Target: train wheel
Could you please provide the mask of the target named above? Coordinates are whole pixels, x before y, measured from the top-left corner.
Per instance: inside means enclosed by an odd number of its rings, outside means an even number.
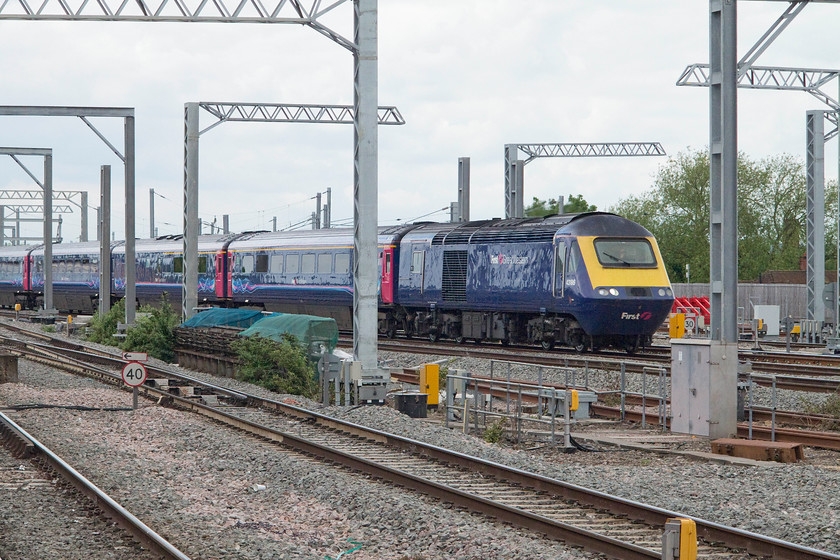
[[[502,346],[509,346],[510,344],[510,340],[508,339],[502,339],[500,342]]]
[[[554,341],[552,340],[542,340],[541,342],[541,346],[543,350],[548,351],[552,350],[554,346]]]
[[[635,354],[639,346],[639,342],[638,337],[632,337],[634,338],[629,338],[625,340],[624,347],[625,352],[630,355]]]
[[[391,339],[395,338],[397,329],[396,324],[390,322],[386,328],[386,330],[385,334],[387,338]]]
[[[465,338],[462,336],[457,336],[454,338],[454,342],[457,344],[464,344],[465,342]]]
[[[584,337],[579,335],[571,337],[571,343],[576,352],[583,353],[586,349],[586,343]]]
[[[434,331],[430,331],[429,336],[429,340],[434,343],[438,342],[440,338],[440,336],[439,332]]]

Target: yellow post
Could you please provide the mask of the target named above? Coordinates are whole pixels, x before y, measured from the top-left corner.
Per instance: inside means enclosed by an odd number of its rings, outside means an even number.
[[[579,406],[579,398],[578,391],[574,389],[570,390],[571,396],[569,410],[573,412],[578,410]]]
[[[695,520],[680,518],[681,525],[680,530],[680,560],[697,560],[697,533]]]
[[[669,319],[669,335],[671,339],[683,338],[685,334],[685,313],[677,313],[671,315]]]
[[[420,392],[427,393],[427,405],[435,409],[439,404],[439,384],[440,366],[437,364],[426,364],[420,367]]]
[[[72,315],[68,315],[67,320],[67,336],[69,336],[71,331],[72,325]]]

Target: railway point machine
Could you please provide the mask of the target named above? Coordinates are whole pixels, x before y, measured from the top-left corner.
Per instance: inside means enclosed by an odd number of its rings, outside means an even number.
[[[733,437],[737,432],[737,403],[738,345],[706,339],[672,339],[671,394],[671,432],[704,436],[714,439]]]

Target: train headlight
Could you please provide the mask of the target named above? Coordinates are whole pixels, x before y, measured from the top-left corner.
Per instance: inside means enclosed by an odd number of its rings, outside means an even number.
[[[672,289],[668,288],[667,290],[666,288],[666,293],[668,296],[672,296],[673,294]]]
[[[613,296],[618,296],[619,294],[618,290],[615,288],[610,288],[609,290],[609,294]]]
[[[665,296],[666,292],[665,289],[661,288],[658,291],[658,295],[661,296]]]
[[[598,294],[602,296],[606,296],[608,294],[608,290],[605,288],[599,288],[597,292],[598,292]]]

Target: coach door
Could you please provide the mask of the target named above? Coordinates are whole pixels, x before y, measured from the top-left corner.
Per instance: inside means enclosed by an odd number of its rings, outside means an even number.
[[[23,264],[23,280],[22,284],[24,292],[31,290],[31,277],[30,273],[31,269],[31,255],[28,254],[24,256],[22,266]]]
[[[390,304],[393,303],[393,261],[394,247],[385,247],[381,254],[381,268],[380,272],[381,284],[381,291],[380,291],[382,303]]]
[[[555,245],[554,278],[553,293],[555,298],[562,298],[564,294],[564,275],[565,271],[566,249],[565,243],[561,242]]]
[[[218,251],[215,256],[215,283],[214,281],[215,294],[217,297],[222,299],[228,297],[230,292],[226,288],[228,287],[227,278],[229,277],[228,272],[226,253],[223,251]]]

